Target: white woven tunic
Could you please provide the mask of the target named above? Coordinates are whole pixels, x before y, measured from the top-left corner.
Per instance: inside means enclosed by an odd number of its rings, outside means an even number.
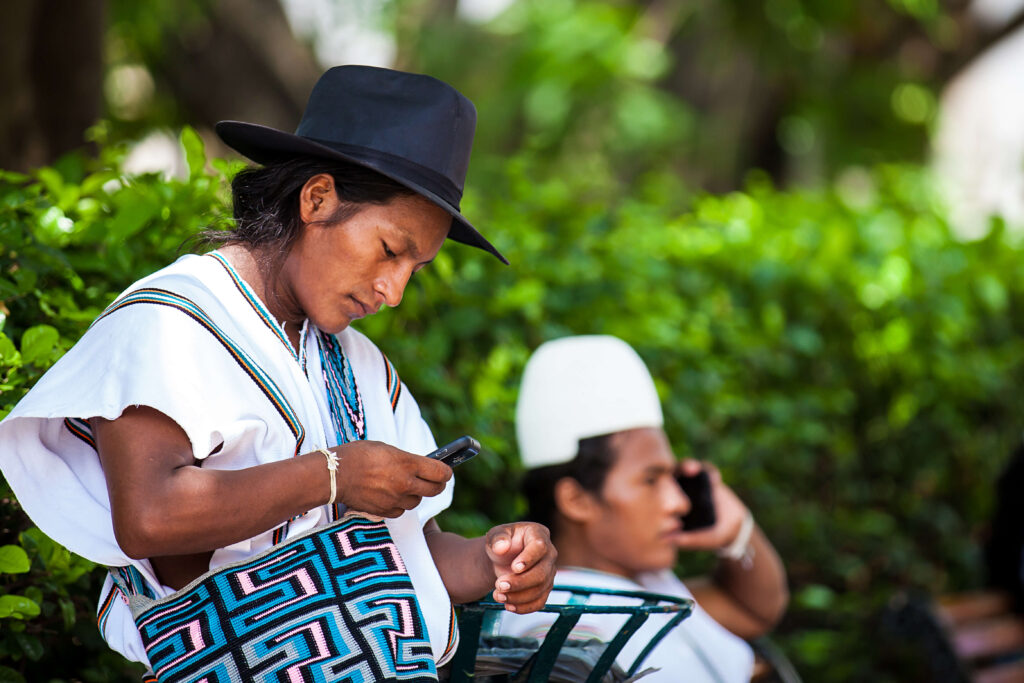
[[[148,406],[169,416],[184,430],[202,467],[233,470],[284,459],[338,442],[321,357],[321,333],[308,324],[303,333],[298,355],[254,294],[217,252],[203,256],[189,255],[131,286],[0,423],[0,468],[26,512],[44,533],[79,555],[106,566],[135,566],[159,598],[174,592],[158,582],[149,561],[128,558],[115,540],[105,479],[86,419],[94,417],[117,418],[128,406]],[[365,420],[365,438],[385,442],[412,453],[426,454],[436,445],[416,403],[382,353],[362,334],[349,328],[336,336],[354,375],[363,412],[350,414],[355,421]],[[458,640],[451,603],[425,542],[421,526],[451,503],[453,479],[444,492],[387,524],[409,572],[426,621],[435,660],[441,664],[452,656]],[[99,624],[109,645],[132,660],[149,664],[129,609],[107,579],[100,601]],[[250,539],[214,551],[210,568],[247,558],[284,539],[334,520],[327,505]]]

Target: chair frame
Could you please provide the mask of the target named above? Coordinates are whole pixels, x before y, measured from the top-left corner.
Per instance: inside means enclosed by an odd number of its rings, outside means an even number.
[[[545,683],[554,666],[558,655],[573,628],[584,614],[629,614],[626,621],[604,649],[585,683],[598,683],[614,663],[616,657],[628,641],[652,614],[675,614],[653,637],[635,659],[626,673],[630,676],[634,675],[644,660],[664,636],[692,613],[695,602],[691,599],[648,592],[556,585],[553,591],[570,593],[569,603],[563,604],[548,604],[538,611],[559,614],[538,649],[509,680],[526,683]],[[504,605],[490,599],[460,605],[461,612],[459,618],[460,644],[452,663],[450,683],[468,683],[472,682],[481,635],[495,635],[499,615],[504,611]],[[594,595],[631,598],[640,601],[638,605],[593,605],[588,602]]]

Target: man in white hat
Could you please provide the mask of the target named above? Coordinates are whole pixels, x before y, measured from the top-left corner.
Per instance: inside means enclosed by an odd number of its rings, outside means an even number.
[[[771,543],[757,527],[751,513],[711,465],[693,460],[676,461],[664,431],[662,411],[653,381],[643,361],[628,344],[612,336],[577,336],[551,341],[539,347],[526,365],[517,406],[516,429],[522,459],[528,470],[524,484],[531,520],[548,525],[559,553],[556,585],[645,591],[697,599],[695,612],[662,640],[637,669],[659,668],[650,681],[750,681],[754,657],[745,641],[766,633],[781,618],[788,600],[785,571]],[[715,522],[698,530],[688,529],[683,517],[693,506],[676,479],[697,475],[703,468],[709,475]],[[717,551],[719,561],[710,579],[684,585],[672,572],[679,550]],[[505,615],[501,629],[507,634],[543,636],[554,615],[540,613],[526,616]],[[626,617],[596,614],[580,621],[573,635],[611,639]],[[660,624],[653,617],[616,659],[623,668],[630,666]]]

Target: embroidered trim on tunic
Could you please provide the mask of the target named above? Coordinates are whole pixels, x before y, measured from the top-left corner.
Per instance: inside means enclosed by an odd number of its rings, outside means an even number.
[[[241,278],[233,267],[223,255],[215,253],[207,254],[219,262],[227,272],[235,286],[257,314],[266,327],[279,338],[292,356],[301,366],[304,373],[306,369],[306,361],[304,349],[305,334],[301,335],[298,354],[284,333],[283,329],[276,320],[266,309],[247,283]],[[303,332],[307,329],[303,325]]]
[[[179,310],[200,324],[216,338],[238,364],[258,386],[284,420],[296,440],[294,455],[298,454],[305,437],[304,428],[296,416],[283,394],[266,372],[259,367],[240,347],[217,326],[204,310],[187,298],[166,290],[155,288],[142,288],[132,292],[113,304],[94,321],[93,325],[114,312],[129,305],[140,304],[153,304],[166,306]]]
[[[79,418],[64,418],[64,426],[76,437],[88,445],[94,450],[96,450],[95,440],[92,434],[91,428],[88,422]]]
[[[393,412],[397,411],[397,405],[401,395],[402,384],[397,372],[392,364],[385,354],[381,352],[382,357],[385,365],[387,388],[391,405]]]
[[[452,605],[449,618],[448,641],[444,653],[438,661],[443,661],[453,652],[457,649],[459,642],[459,632],[457,624],[457,615],[455,611],[454,605]]]
[[[97,625],[101,633],[105,636],[105,628],[109,615],[111,606],[119,593],[116,584],[112,583],[109,591],[101,601],[97,615]]]
[[[317,332],[321,369],[327,392],[329,410],[337,444],[339,445],[366,438],[365,414],[362,399],[350,364],[336,337],[318,330]],[[339,519],[345,509],[341,503],[335,503],[332,507],[333,519]]]

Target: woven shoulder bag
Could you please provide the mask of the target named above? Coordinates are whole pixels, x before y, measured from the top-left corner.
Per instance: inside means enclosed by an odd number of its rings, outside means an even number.
[[[302,682],[437,681],[436,669],[424,620],[407,569],[384,522],[350,513],[328,526],[317,528],[245,560],[210,571],[172,595],[155,600],[133,567],[111,568],[114,583],[126,595],[157,681],[161,683],[195,683]]]

